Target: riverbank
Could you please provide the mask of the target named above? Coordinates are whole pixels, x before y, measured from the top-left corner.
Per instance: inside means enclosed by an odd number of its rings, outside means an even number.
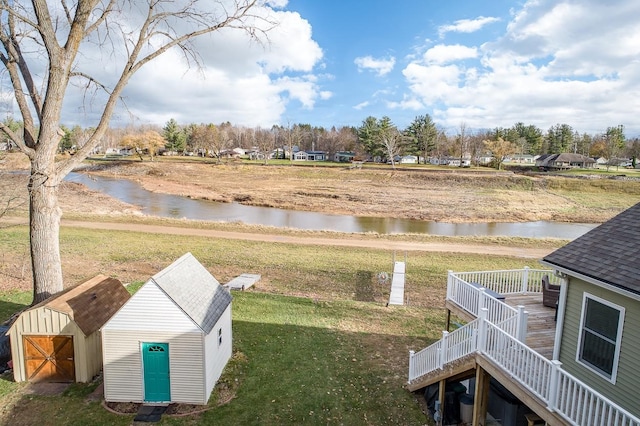
[[[522,222],[551,221],[574,223],[601,223],[640,201],[640,180],[620,180],[607,177],[578,179],[537,174],[520,175],[509,172],[497,172],[486,168],[442,170],[425,166],[399,171],[377,167],[373,168],[352,169],[347,166],[329,167],[304,167],[234,162],[219,165],[209,160],[190,157],[163,158],[156,162],[91,160],[85,163],[84,170],[91,173],[136,181],[149,191],[198,199],[226,202],[234,201],[245,205],[355,216],[399,218],[452,223]],[[85,186],[65,181],[60,187],[60,202],[65,214],[88,214],[115,217],[140,214],[139,208],[89,190]],[[5,173],[0,189],[3,205],[9,195],[14,198],[11,204],[14,211],[26,212],[26,176]],[[29,170],[25,155],[14,153],[5,156],[0,163],[0,171]]]
[[[383,168],[307,167],[237,163],[217,164],[201,159],[174,159],[155,162],[94,162],[88,170],[104,175],[134,180],[150,191],[222,202],[236,202],[247,205],[334,214],[370,217],[388,217],[454,223],[517,222],[553,221],[575,223],[602,223],[623,210],[640,201],[640,180],[624,181],[606,178],[574,179],[543,175],[520,175],[509,172],[497,172],[487,168],[442,170],[424,167],[398,171]]]

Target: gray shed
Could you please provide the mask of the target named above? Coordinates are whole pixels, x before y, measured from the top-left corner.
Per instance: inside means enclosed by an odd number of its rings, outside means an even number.
[[[232,353],[231,302],[233,296],[188,252],[168,267],[151,278],[138,291],[102,328],[104,368],[104,392],[106,401],[121,402],[206,404],[215,385]]]

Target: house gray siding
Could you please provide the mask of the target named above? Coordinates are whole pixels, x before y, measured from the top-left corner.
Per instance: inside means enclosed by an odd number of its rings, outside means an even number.
[[[640,378],[640,336],[640,302],[620,294],[575,278],[571,277],[569,282],[560,352],[559,358],[564,369],[626,409],[636,416],[640,416],[640,408],[637,395]],[[600,376],[576,360],[583,296],[585,292],[603,299],[625,308],[625,316],[621,348],[616,381],[615,385]]]

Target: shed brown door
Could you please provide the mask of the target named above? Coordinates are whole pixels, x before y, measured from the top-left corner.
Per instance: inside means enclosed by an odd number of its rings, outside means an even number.
[[[71,382],[75,381],[75,374],[73,336],[32,336],[23,336],[23,344],[25,363],[25,373],[28,381],[35,382]]]

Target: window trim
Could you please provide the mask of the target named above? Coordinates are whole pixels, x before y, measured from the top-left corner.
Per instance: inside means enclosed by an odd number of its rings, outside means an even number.
[[[621,349],[625,313],[624,307],[611,302],[589,293],[585,292],[583,297],[580,322],[578,330],[578,341],[576,351],[576,361],[601,377],[615,385],[616,382],[618,367]],[[581,358],[582,346],[585,324],[587,302],[589,299],[602,304],[619,311],[619,316],[617,328],[617,334],[615,342],[615,348],[611,374],[610,375],[594,366]]]

